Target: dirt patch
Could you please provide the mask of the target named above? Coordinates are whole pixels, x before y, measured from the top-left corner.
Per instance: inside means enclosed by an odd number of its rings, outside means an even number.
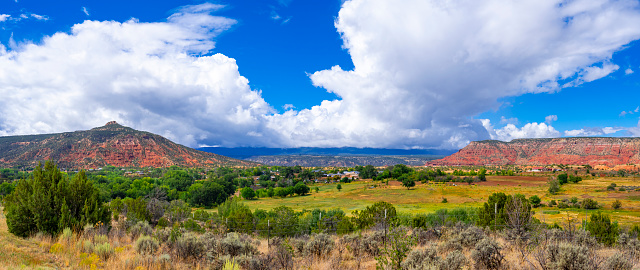
[[[630,192],[609,192],[607,195],[608,198],[624,199],[635,200],[639,200],[640,198],[640,191],[632,191]]]
[[[476,185],[483,186],[527,186],[525,187],[537,186],[546,184],[548,180],[546,177],[524,176],[487,176],[487,181],[475,183]]]

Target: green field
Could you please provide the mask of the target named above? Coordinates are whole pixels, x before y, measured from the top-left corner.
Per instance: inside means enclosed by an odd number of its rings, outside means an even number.
[[[305,196],[298,196],[283,198],[263,198],[245,201],[251,210],[260,209],[268,210],[283,205],[299,210],[318,208],[322,209],[341,208],[349,215],[353,210],[360,210],[380,200],[392,203],[399,211],[412,214],[423,213],[430,213],[441,208],[470,207],[480,207],[492,193],[503,192],[507,194],[522,194],[528,197],[534,195],[539,196],[544,204],[548,204],[551,199],[558,201],[567,198],[576,197],[580,200],[587,198],[595,199],[602,207],[597,210],[587,210],[576,208],[560,209],[556,207],[542,207],[534,209],[537,218],[548,223],[558,222],[563,223],[568,216],[580,219],[595,211],[601,211],[612,215],[613,219],[623,224],[629,224],[635,222],[640,222],[640,191],[607,191],[606,187],[611,183],[615,183],[619,186],[640,186],[640,179],[626,178],[598,178],[586,179],[576,184],[564,184],[557,195],[550,195],[547,190],[547,177],[515,176],[489,176],[488,181],[470,185],[463,183],[438,183],[418,184],[409,191],[397,181],[391,181],[388,186],[374,181],[358,181],[342,185],[341,192],[336,189],[337,184],[324,184],[311,186],[312,194]],[[622,203],[622,209],[614,210],[611,206],[612,202],[618,198]],[[314,190],[316,186],[320,188],[317,194]],[[443,198],[447,199],[448,203],[442,203]]]

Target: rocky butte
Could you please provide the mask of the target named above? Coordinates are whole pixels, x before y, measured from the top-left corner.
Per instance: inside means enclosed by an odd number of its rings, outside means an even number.
[[[107,165],[111,165],[119,167],[166,167],[174,165],[185,167],[242,166],[252,166],[256,163],[234,159],[216,154],[200,151],[174,143],[163,137],[152,133],[135,130],[112,121],[103,126],[89,130],[52,134],[0,137],[0,167],[21,167],[25,168],[34,167],[38,161],[53,160],[62,168],[77,169],[97,168]]]
[[[516,139],[509,142],[490,140],[473,142],[452,155],[438,160],[431,161],[426,165],[545,165],[558,164],[589,165],[593,166],[602,165],[613,167],[617,165],[634,164],[640,163],[640,138],[620,137],[613,138],[609,137],[580,137],[576,138],[554,138],[532,139]]]

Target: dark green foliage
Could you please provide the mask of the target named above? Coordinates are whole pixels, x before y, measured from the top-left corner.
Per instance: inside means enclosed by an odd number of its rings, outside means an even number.
[[[375,167],[371,165],[368,165],[363,167],[361,166],[356,166],[355,170],[359,172],[359,177],[363,179],[371,179],[377,176],[378,173]]]
[[[13,184],[8,182],[2,182],[4,183],[0,184],[0,197],[8,195],[13,192],[14,188],[15,188]]]
[[[554,195],[560,191],[560,184],[558,180],[556,179],[551,179],[549,182],[549,187],[548,189],[549,193]]]
[[[59,233],[63,228],[68,227],[79,230],[87,224],[95,224],[99,222],[106,224],[110,223],[111,213],[107,207],[100,198],[98,190],[93,187],[92,183],[88,181],[84,172],[78,173],[70,180],[63,175],[52,162],[47,161],[44,167],[40,164],[36,167],[30,179],[19,180],[14,192],[5,199],[5,208],[7,224],[10,232],[16,235],[25,237],[32,233],[41,232],[52,235]]]
[[[599,208],[597,201],[594,200],[590,198],[585,198],[582,202],[582,208],[585,209],[595,209]]]
[[[529,198],[529,200],[530,204],[534,207],[536,207],[540,206],[541,200],[537,195],[534,195]]]
[[[337,191],[341,191],[342,187],[341,183],[340,185],[339,183],[336,188],[339,190]]]
[[[565,173],[561,174],[560,173],[557,177],[557,179],[560,185],[566,184],[568,181],[568,175]]]
[[[300,196],[306,195],[306,194],[310,192],[310,188],[305,184],[301,182],[298,182],[294,187],[294,192]]]
[[[591,215],[589,221],[586,226],[588,231],[602,243],[610,246],[614,244],[618,236],[619,230],[617,222],[611,222],[609,215],[598,212]]]
[[[186,171],[182,170],[171,170],[164,174],[164,182],[172,189],[176,189],[179,191],[186,191],[194,182],[194,178],[187,173]]]
[[[489,197],[487,202],[480,209],[478,213],[478,218],[477,225],[484,227],[488,226],[494,229],[499,228],[504,225],[507,218],[507,214],[505,211],[505,206],[510,196],[503,193],[494,193]],[[496,213],[496,204],[497,206],[497,216]]]
[[[357,210],[353,211],[354,222],[356,226],[360,229],[366,229],[371,227],[377,224],[389,224],[396,220],[397,215],[395,207],[391,204],[383,201],[381,201],[367,207],[363,210],[359,211]]]
[[[620,209],[622,206],[622,205],[621,201],[616,199],[612,204],[612,208],[618,210],[616,209]]]
[[[256,196],[256,194],[254,190],[250,187],[246,187],[241,190],[241,194],[244,199],[250,200],[255,198]]]
[[[232,211],[229,216],[226,224],[230,231],[237,232],[245,233],[249,233],[253,232],[254,228],[253,220],[254,221],[252,212],[242,203],[240,206]]]
[[[412,178],[408,177],[404,177],[404,176],[400,178],[404,178],[400,181],[402,181],[402,185],[408,189],[409,189],[415,186],[416,185],[414,180]]]

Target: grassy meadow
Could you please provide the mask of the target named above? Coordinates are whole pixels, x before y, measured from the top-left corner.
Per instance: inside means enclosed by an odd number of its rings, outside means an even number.
[[[548,194],[547,176],[488,176],[487,181],[469,185],[465,183],[429,183],[425,184],[417,183],[415,187],[409,190],[396,181],[390,181],[388,185],[378,181],[365,180],[341,184],[343,190],[337,191],[337,184],[322,184],[311,186],[311,194],[306,196],[298,196],[283,198],[260,198],[256,200],[248,200],[244,202],[253,210],[258,209],[268,210],[284,204],[296,210],[312,209],[317,208],[321,209],[342,208],[348,215],[354,210],[360,210],[378,201],[382,200],[393,204],[399,211],[412,214],[425,213],[430,213],[442,208],[471,207],[480,207],[492,193],[501,192],[508,194],[522,194],[528,197],[535,195],[541,198],[543,204],[548,205],[551,200],[559,201],[576,197],[580,200],[587,198],[591,198],[597,201],[602,207],[598,210],[587,210],[586,214],[596,211],[601,211],[611,215],[613,220],[625,225],[640,221],[640,191],[607,191],[607,186],[614,182],[617,186],[640,186],[640,178],[600,177],[592,177],[575,184],[569,183],[562,186],[560,192],[555,195]],[[585,216],[585,210],[577,208],[539,207],[534,210],[538,219],[547,223],[557,222],[562,224],[568,216],[581,219]],[[622,209],[614,210],[610,204],[617,199],[622,202]],[[442,203],[443,198],[447,198],[447,203]],[[315,187],[319,187],[319,192],[315,192]]]

